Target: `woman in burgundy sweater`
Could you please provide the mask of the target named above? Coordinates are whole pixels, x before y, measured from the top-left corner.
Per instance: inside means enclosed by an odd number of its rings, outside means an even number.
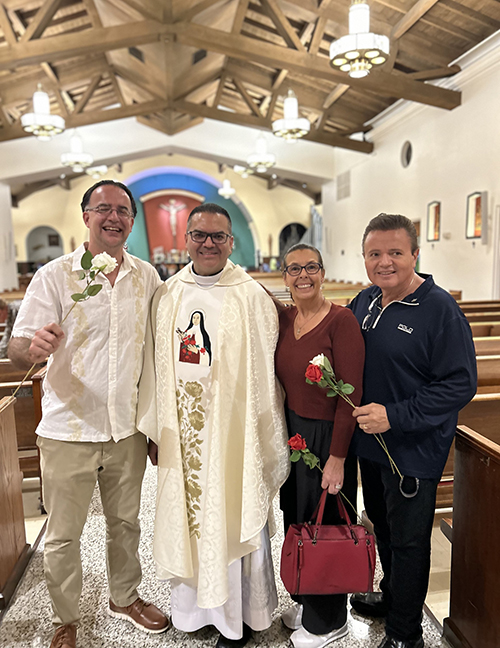
[[[356,457],[346,457],[355,425],[351,406],[339,397],[326,397],[327,390],[305,382],[305,371],[311,359],[322,353],[329,359],[337,379],[352,384],[355,389],[350,399],[358,406],[361,398],[364,357],[364,344],[357,320],[349,310],[325,300],[321,290],[325,275],[321,254],[316,248],[305,244],[298,244],[289,249],[284,258],[283,267],[284,282],[289,289],[295,305],[280,312],[280,331],[276,354],[276,372],[286,392],[286,413],[289,437],[299,433],[305,440],[310,451],[319,457],[323,473],[316,469],[310,469],[301,461],[292,464],[291,474],[281,490],[280,501],[284,516],[285,532],[290,524],[310,521],[323,489],[334,495],[341,489],[351,502],[355,503],[357,484]],[[322,648],[347,634],[347,595],[303,595],[293,597],[296,602],[282,617],[284,624],[295,631],[290,637],[294,648]],[[325,524],[340,524],[335,498],[328,497],[323,520]]]

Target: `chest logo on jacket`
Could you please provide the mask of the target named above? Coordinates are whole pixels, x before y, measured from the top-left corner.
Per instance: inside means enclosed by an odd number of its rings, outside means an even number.
[[[410,334],[413,332],[413,328],[409,327],[408,327],[404,324],[400,323],[398,326],[398,330],[400,330]]]

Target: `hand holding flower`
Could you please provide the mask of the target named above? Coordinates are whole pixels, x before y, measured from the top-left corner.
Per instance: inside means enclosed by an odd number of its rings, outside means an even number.
[[[29,358],[31,362],[38,364],[46,360],[47,357],[56,351],[64,337],[64,332],[58,324],[54,323],[51,323],[36,331],[29,348]]]
[[[356,418],[361,429],[368,434],[376,434],[385,432],[390,429],[390,424],[388,420],[387,413],[385,406],[375,403],[370,403],[370,404],[355,408],[352,415]]]

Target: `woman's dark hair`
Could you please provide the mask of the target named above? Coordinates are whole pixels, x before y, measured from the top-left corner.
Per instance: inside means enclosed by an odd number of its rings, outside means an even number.
[[[121,189],[126,193],[130,200],[134,219],[138,211],[137,210],[135,200],[129,188],[124,184],[120,182],[112,180],[101,180],[88,189],[84,194],[81,203],[82,214],[85,211],[90,201],[91,196],[94,191],[101,186],[110,185],[115,186]]]
[[[324,266],[322,256],[319,250],[315,247],[311,245],[303,243],[299,243],[292,246],[284,253],[281,264],[282,272],[284,272],[286,265],[286,259],[289,254],[295,251],[302,250],[309,250],[313,252],[317,255],[319,264],[320,263],[323,268]]]
[[[369,233],[373,231],[388,231],[402,229],[406,231],[410,239],[412,255],[418,248],[418,240],[415,226],[411,220],[403,215],[381,213],[370,220],[370,221],[365,229],[362,240],[362,251],[364,255],[364,247],[366,239]]]
[[[197,311],[193,311],[189,324],[185,332],[186,332],[193,327],[193,318],[195,314],[200,314],[200,330],[202,335],[204,347],[209,355],[209,365],[211,365],[212,356],[211,351],[211,344],[210,339],[204,325],[204,316],[201,311],[195,310]]]

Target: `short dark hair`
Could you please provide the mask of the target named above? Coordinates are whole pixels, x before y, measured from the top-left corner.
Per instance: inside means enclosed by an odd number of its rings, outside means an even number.
[[[203,213],[218,214],[224,215],[227,219],[229,224],[229,231],[232,235],[232,222],[229,214],[226,209],[214,203],[205,203],[195,207],[190,213],[187,220],[186,227],[186,231],[189,231],[190,226],[193,216],[199,213]]]
[[[133,213],[133,217],[135,218],[137,211],[135,200],[129,188],[124,184],[118,181],[106,179],[100,181],[96,183],[87,190],[84,194],[81,203],[82,214],[85,211],[90,201],[92,193],[101,186],[110,185],[115,186],[122,190],[126,193],[130,200]]]
[[[289,254],[295,251],[302,250],[309,250],[313,252],[317,255],[319,264],[320,263],[323,268],[324,266],[322,256],[319,250],[315,247],[311,245],[304,243],[297,243],[292,246],[284,253],[281,264],[282,272],[286,271],[285,270],[286,264],[286,259]]]
[[[407,233],[410,239],[412,255],[418,248],[418,240],[415,226],[411,220],[403,215],[381,213],[371,219],[365,229],[362,240],[362,251],[364,254],[364,247],[367,236],[373,231],[386,231],[404,229]]]

